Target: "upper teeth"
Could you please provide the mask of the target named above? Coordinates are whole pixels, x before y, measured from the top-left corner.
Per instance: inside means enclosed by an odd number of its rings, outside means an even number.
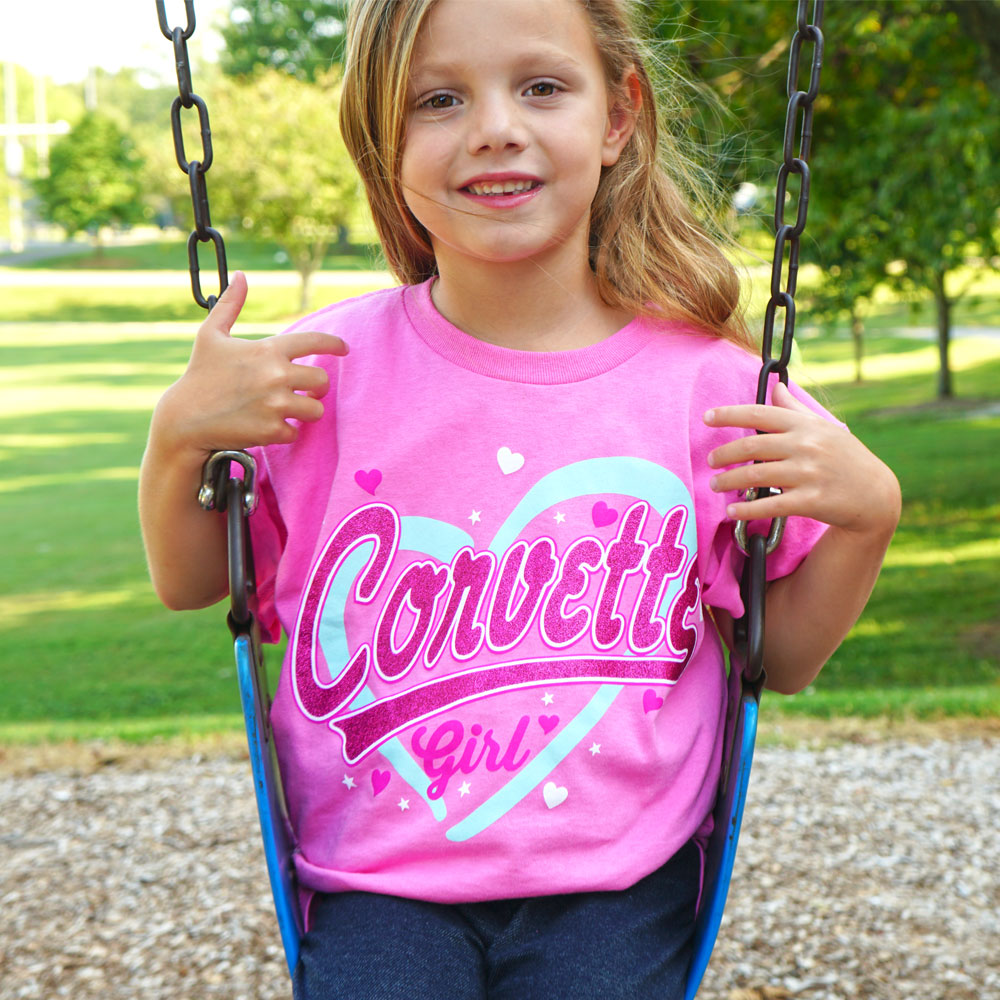
[[[502,182],[476,183],[468,185],[470,191],[477,195],[488,195],[518,193],[528,190],[535,186],[534,182],[529,180],[509,180]]]

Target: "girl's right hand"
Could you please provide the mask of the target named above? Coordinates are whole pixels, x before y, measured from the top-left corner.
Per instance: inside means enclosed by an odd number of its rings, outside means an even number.
[[[295,359],[313,355],[347,355],[348,347],[339,337],[319,332],[299,332],[255,340],[236,339],[229,334],[244,304],[248,286],[243,272],[235,272],[229,285],[197,333],[188,367],[182,377],[167,390],[153,418],[160,440],[171,448],[205,457],[212,451],[294,441],[299,430],[287,421],[316,422],[323,414],[322,398],[330,388],[326,370],[313,365],[295,363]]]

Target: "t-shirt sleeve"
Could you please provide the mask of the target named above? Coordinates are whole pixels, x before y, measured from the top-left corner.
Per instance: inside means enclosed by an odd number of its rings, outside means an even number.
[[[704,411],[715,406],[754,403],[759,361],[750,355],[736,359],[730,358],[731,365],[714,365],[714,371],[703,373],[691,420],[693,474],[697,493],[699,520],[698,531],[701,560],[702,597],[703,603],[725,610],[738,619],[744,612],[739,585],[745,559],[734,539],[735,522],[726,516],[726,505],[738,498],[735,492],[720,494],[711,490],[709,481],[719,470],[708,467],[707,456],[710,451],[729,440],[755,432],[737,428],[707,428],[703,420]],[[806,557],[827,528],[826,524],[805,517],[789,516],[778,548],[767,557],[767,579],[772,580],[791,574]],[[789,387],[795,397],[826,420],[843,425],[807,392],[791,381]],[[750,532],[767,531],[768,521],[755,521],[750,524]]]
[[[278,565],[287,535],[270,477],[266,453],[263,448],[251,448],[247,450],[257,464],[257,478],[256,483],[257,505],[248,522],[252,544],[255,592],[251,600],[251,610],[258,622],[261,630],[261,637],[264,642],[275,643],[279,641],[281,632],[277,611],[275,594]]]

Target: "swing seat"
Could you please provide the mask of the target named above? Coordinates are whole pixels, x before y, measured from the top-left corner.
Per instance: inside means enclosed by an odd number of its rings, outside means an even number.
[[[254,620],[238,627],[229,619],[235,634],[235,650],[239,688],[247,736],[258,814],[272,896],[289,973],[293,973],[298,961],[303,924],[299,906],[292,860],[293,844],[269,720],[270,698]],[[684,1000],[694,999],[710,958],[723,916],[747,794],[757,725],[760,685],[745,681],[734,669],[730,684],[730,697],[720,790],[714,814],[714,828],[706,854],[704,879]]]
[[[259,822],[274,905],[289,973],[293,973],[297,963],[303,926],[295,884],[292,855],[294,848],[269,719],[269,693],[255,624],[251,618],[249,626],[240,626],[235,637],[235,651],[239,689],[246,730]]]
[[[695,928],[693,949],[685,992],[685,1000],[693,1000],[708,964],[721,923],[734,864],[749,782],[756,734],[761,684],[748,681],[741,675],[730,683],[731,692],[719,794],[714,812],[714,826],[706,852],[702,893]]]

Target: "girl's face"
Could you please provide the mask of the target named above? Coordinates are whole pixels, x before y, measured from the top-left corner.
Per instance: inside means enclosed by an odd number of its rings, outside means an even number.
[[[401,180],[407,205],[429,233],[442,275],[464,262],[508,263],[532,259],[550,268],[558,261],[573,267],[587,267],[590,210],[603,166],[615,163],[631,132],[632,117],[613,103],[585,12],[576,0],[438,0],[423,24],[415,47],[408,92],[407,128],[401,164]]]

